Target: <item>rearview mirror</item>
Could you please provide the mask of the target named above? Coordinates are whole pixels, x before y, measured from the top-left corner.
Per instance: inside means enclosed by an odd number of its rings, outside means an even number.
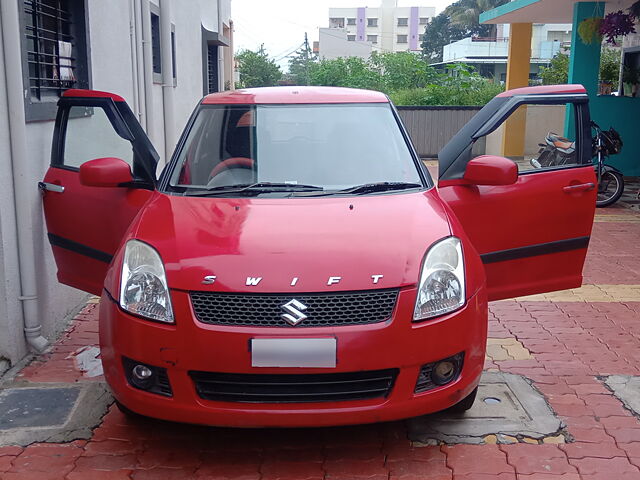
[[[518,176],[518,167],[514,162],[504,157],[492,155],[483,155],[472,159],[467,164],[463,178],[468,184],[477,185],[510,185],[516,183]]]
[[[93,159],[86,162],[80,166],[79,173],[80,183],[85,186],[104,187],[116,187],[133,181],[133,177],[129,165],[122,159],[111,157]]]

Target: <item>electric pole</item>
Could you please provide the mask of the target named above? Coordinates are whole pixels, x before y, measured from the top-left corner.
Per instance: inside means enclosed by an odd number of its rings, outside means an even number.
[[[306,84],[308,87],[309,83],[309,54],[310,50],[308,40],[307,32],[305,32],[304,49],[305,55],[304,53],[305,59],[305,76]]]

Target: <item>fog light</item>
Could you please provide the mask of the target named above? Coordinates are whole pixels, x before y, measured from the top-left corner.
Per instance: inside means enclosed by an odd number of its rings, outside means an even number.
[[[153,374],[150,368],[145,365],[136,365],[131,371],[132,377],[136,380],[141,383],[149,383]]]
[[[420,393],[434,389],[438,387],[452,383],[459,377],[463,368],[464,358],[464,351],[453,356],[431,363],[423,365],[418,376],[415,389],[415,393]]]
[[[172,395],[172,390],[166,368],[145,364],[122,356],[122,358],[125,376],[129,385],[137,389],[156,394],[171,397]]]
[[[437,385],[444,385],[451,382],[457,373],[457,367],[451,360],[447,360],[436,363],[432,371],[432,378],[433,382]]]

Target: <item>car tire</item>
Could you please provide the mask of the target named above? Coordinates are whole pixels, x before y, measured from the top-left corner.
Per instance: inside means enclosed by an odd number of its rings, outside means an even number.
[[[470,394],[459,402],[454,405],[446,410],[447,412],[456,413],[463,413],[470,409],[473,405],[475,401],[478,390],[477,386]]]

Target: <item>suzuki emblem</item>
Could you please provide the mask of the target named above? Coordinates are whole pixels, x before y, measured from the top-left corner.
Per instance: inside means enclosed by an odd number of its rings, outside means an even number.
[[[303,313],[308,307],[296,299],[292,299],[292,300],[288,302],[281,306],[281,309],[288,313],[281,314],[281,317],[290,324],[294,326],[298,324],[309,317]]]

